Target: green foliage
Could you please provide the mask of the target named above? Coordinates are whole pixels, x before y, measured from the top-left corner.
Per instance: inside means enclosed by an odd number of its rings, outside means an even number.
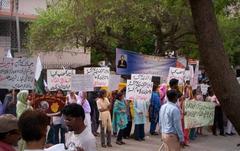
[[[198,58],[198,48],[194,33],[193,25],[190,10],[187,1],[179,0],[119,0],[115,1],[111,0],[60,0],[56,5],[52,6],[45,11],[40,12],[38,19],[31,24],[28,33],[29,40],[28,46],[30,50],[60,51],[75,47],[82,47],[91,48],[92,54],[92,61],[95,65],[100,60],[107,58],[113,63],[114,61],[115,48],[119,47],[124,49],[136,51],[146,54],[163,55],[165,51],[176,51],[181,55],[193,58]],[[237,0],[216,0],[214,3],[219,22],[221,32],[223,36],[225,48],[230,56],[232,62],[236,64],[236,54],[239,54],[239,18],[230,18],[227,10],[228,6],[237,4]]]
[[[226,50],[229,56],[231,62],[235,65],[240,64],[240,58],[239,60],[240,54],[239,56],[240,52],[240,18],[231,18],[223,16],[218,16],[219,23],[220,29],[224,43],[225,50]]]

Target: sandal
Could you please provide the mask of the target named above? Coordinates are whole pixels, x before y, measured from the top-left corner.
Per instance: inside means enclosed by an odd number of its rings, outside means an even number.
[[[122,141],[119,143],[123,144],[127,144],[125,142]]]
[[[116,144],[121,145],[123,144],[119,141],[117,141]]]

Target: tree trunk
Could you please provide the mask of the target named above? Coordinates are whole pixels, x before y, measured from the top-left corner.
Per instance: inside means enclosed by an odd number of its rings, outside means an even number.
[[[240,114],[239,110],[240,106],[240,86],[237,81],[233,70],[230,64],[229,59],[224,49],[223,43],[221,39],[217,24],[216,15],[215,17],[214,10],[212,0],[190,0],[191,9],[195,27],[197,40],[198,40],[200,54],[201,60],[205,68],[213,87],[215,93],[218,98],[225,113],[237,130],[238,134],[240,134]]]

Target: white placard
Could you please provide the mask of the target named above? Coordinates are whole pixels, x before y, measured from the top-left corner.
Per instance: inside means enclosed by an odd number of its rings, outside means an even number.
[[[134,80],[139,81],[137,80],[143,81],[147,81],[151,82],[152,80],[152,75],[148,74],[132,74],[131,76],[131,80]]]
[[[71,86],[71,76],[75,74],[75,70],[47,70],[47,75],[48,89],[51,91],[55,91],[59,89],[64,90],[70,90]]]
[[[31,58],[3,58],[1,59],[0,60],[0,88],[13,89],[25,89],[30,90],[34,89],[34,85],[35,67],[35,60]]]
[[[148,101],[150,100],[152,94],[153,82],[145,81],[139,81],[127,80],[127,81],[126,98],[131,100],[135,100],[135,99],[139,100],[143,100]]]
[[[207,84],[201,84],[200,86],[202,94],[205,95],[207,94],[209,85]]]
[[[109,88],[110,91],[118,90],[119,84],[121,80],[121,76],[119,75],[110,75],[109,84],[108,88]]]
[[[110,72],[110,68],[106,67],[92,67],[88,68],[84,68],[84,74],[88,75],[92,75],[94,79],[94,87],[104,87],[109,85]]]
[[[169,84],[169,81],[172,79],[178,79],[179,80],[178,84],[181,85],[185,82],[184,81],[185,69],[180,68],[170,67],[168,76],[168,80],[167,80]]]
[[[93,78],[94,77],[90,75],[76,74],[77,75],[72,75],[71,80],[71,90],[76,91],[86,91],[84,92],[90,91],[94,91]]]

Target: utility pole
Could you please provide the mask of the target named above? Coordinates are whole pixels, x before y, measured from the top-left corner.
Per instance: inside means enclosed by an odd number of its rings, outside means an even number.
[[[15,5],[16,19],[16,25],[17,39],[17,49],[19,53],[21,49],[20,37],[20,33],[19,18],[18,14],[19,6],[19,0],[15,0]]]

